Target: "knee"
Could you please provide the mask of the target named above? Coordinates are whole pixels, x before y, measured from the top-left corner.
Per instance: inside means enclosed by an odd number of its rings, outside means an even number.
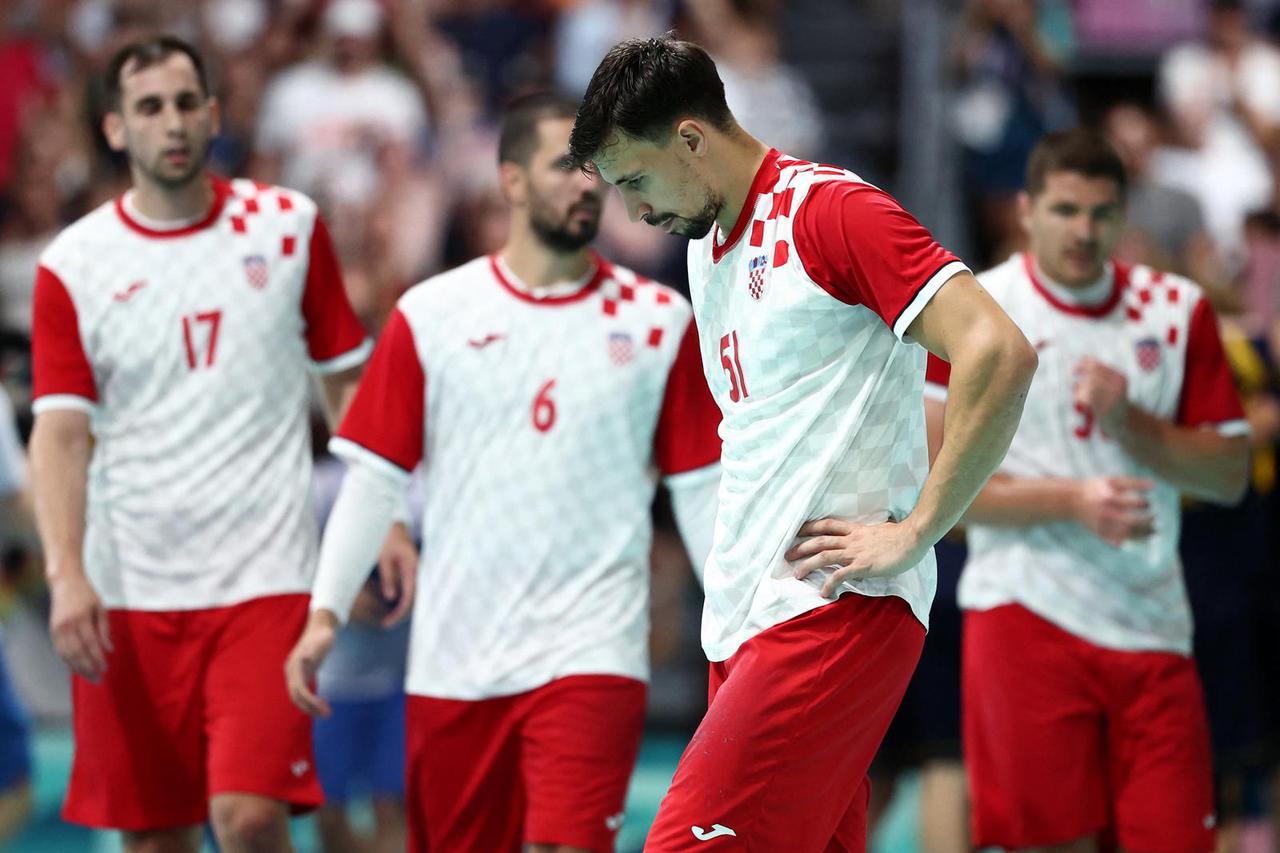
[[[271,851],[279,849],[282,839],[287,835],[287,818],[283,805],[275,801],[259,797],[230,795],[215,798],[211,806],[210,815],[218,841],[225,848],[248,851]]]

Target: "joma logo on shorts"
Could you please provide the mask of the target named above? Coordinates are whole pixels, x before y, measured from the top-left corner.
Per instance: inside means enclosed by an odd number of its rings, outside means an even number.
[[[708,841],[717,838],[731,836],[736,837],[736,832],[729,828],[718,823],[714,823],[710,830],[705,830],[699,826],[692,826],[691,829],[695,837],[700,841]]]

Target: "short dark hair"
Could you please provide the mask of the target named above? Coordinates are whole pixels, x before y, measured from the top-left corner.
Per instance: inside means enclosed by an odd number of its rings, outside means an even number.
[[[538,91],[523,95],[511,101],[505,109],[498,144],[498,163],[510,162],[523,166],[527,165],[538,144],[537,126],[540,122],[547,119],[574,119],[577,113],[577,103],[554,92]]]
[[[669,33],[655,38],[622,41],[609,51],[594,72],[579,108],[570,141],[571,159],[579,166],[585,166],[615,130],[633,138],[654,142],[665,138],[679,117],[692,116],[709,122],[719,130],[728,131],[736,125],[726,102],[723,85],[714,62],[705,50],[692,42],[679,40]]]
[[[105,72],[105,88],[107,108],[112,111],[120,111],[122,104],[122,74],[126,66],[132,64],[132,71],[141,70],[164,61],[174,54],[183,54],[189,58],[194,68],[203,94],[207,97],[210,91],[206,67],[198,51],[189,43],[173,35],[159,35],[130,43],[119,49],[112,58]]]
[[[1126,194],[1128,180],[1123,161],[1109,142],[1098,132],[1083,127],[1048,134],[1042,138],[1032,151],[1028,160],[1025,183],[1026,191],[1034,197],[1043,191],[1049,174],[1057,172],[1075,172],[1091,178],[1108,178],[1115,181],[1122,197]]]

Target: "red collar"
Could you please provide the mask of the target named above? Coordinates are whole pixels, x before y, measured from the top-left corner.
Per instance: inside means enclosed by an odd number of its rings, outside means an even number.
[[[720,232],[718,224],[714,229],[712,235],[712,258],[714,263],[718,263],[739,241],[753,215],[757,198],[760,194],[770,191],[776,183],[780,174],[777,164],[780,154],[779,150],[771,148],[765,157],[756,173],[744,203],[733,228],[722,245],[716,241]]]
[[[1098,318],[1108,315],[1118,304],[1129,279],[1129,267],[1113,260],[1109,262],[1112,268],[1112,292],[1103,302],[1092,306],[1067,303],[1058,298],[1043,284],[1038,275],[1030,252],[1024,252],[1022,256],[1024,268],[1034,289],[1055,308],[1070,315]]]
[[[152,238],[170,238],[186,236],[204,229],[213,224],[219,217],[231,192],[230,184],[226,180],[211,176],[209,180],[214,193],[214,200],[208,212],[198,221],[187,226],[171,230],[159,230],[151,228],[139,222],[130,216],[124,204],[124,196],[116,197],[115,208],[119,217],[128,228],[144,236]]]
[[[607,261],[593,251],[592,255],[596,265],[596,270],[587,283],[575,291],[562,295],[537,298],[512,283],[503,272],[497,253],[489,256],[490,267],[495,278],[504,289],[517,298],[528,303],[541,306],[561,306],[583,300],[599,288],[609,274],[609,266]]]

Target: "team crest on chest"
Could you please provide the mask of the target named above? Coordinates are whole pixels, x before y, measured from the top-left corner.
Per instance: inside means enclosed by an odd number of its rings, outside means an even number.
[[[264,289],[269,282],[269,272],[266,260],[262,255],[253,255],[243,258],[243,265],[245,277],[250,286],[258,290]]]
[[[1162,353],[1161,343],[1155,337],[1149,337],[1138,341],[1135,346],[1138,366],[1145,372],[1152,372],[1160,366]]]
[[[763,297],[766,289],[765,273],[768,263],[768,255],[759,255],[752,258],[749,263],[748,291],[752,298],[759,302]]]
[[[608,349],[609,355],[614,364],[621,366],[628,364],[634,358],[634,343],[630,334],[623,332],[614,332],[609,335],[608,342]]]

